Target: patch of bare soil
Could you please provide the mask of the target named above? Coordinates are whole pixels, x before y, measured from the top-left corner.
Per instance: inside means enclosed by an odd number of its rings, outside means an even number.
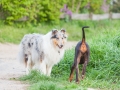
[[[0,90],[26,90],[28,85],[16,80],[16,78],[20,77],[20,76],[25,74],[25,71],[24,66],[20,65],[21,64],[17,61],[16,56],[17,58],[18,49],[18,45],[10,44],[0,44]]]
[[[26,90],[29,85],[24,83],[20,81],[17,81],[16,78],[21,77],[19,76],[25,75],[25,67],[18,62],[17,59],[17,55],[19,46],[14,44],[10,44],[6,43],[8,44],[0,44],[0,90]],[[66,46],[66,49],[69,49],[76,45],[77,42],[68,42]]]

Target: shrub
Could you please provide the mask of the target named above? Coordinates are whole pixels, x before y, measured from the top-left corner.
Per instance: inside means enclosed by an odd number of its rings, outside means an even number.
[[[60,1],[46,0],[19,0],[21,1],[17,0],[3,0],[0,2],[1,8],[1,9],[3,12],[4,14],[5,12],[5,22],[9,24],[13,24],[16,21],[21,21],[21,19],[23,19],[22,21],[35,23],[35,24],[37,23],[44,22],[48,21],[46,22],[51,22],[58,23],[59,21],[60,9],[64,2],[64,0]]]

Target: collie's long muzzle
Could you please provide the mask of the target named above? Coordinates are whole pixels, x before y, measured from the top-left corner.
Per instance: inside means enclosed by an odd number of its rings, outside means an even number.
[[[63,45],[58,45],[57,43],[57,45],[61,50],[63,47]]]

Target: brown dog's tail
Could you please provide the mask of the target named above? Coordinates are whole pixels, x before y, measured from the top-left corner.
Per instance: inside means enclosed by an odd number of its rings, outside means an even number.
[[[86,26],[82,27],[82,42],[85,42],[85,35],[84,28],[89,28],[89,26]]]

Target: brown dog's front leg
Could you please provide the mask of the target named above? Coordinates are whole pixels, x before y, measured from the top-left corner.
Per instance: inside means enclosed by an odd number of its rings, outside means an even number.
[[[87,61],[85,61],[83,65],[82,74],[82,79],[84,79],[84,76],[86,71]]]

